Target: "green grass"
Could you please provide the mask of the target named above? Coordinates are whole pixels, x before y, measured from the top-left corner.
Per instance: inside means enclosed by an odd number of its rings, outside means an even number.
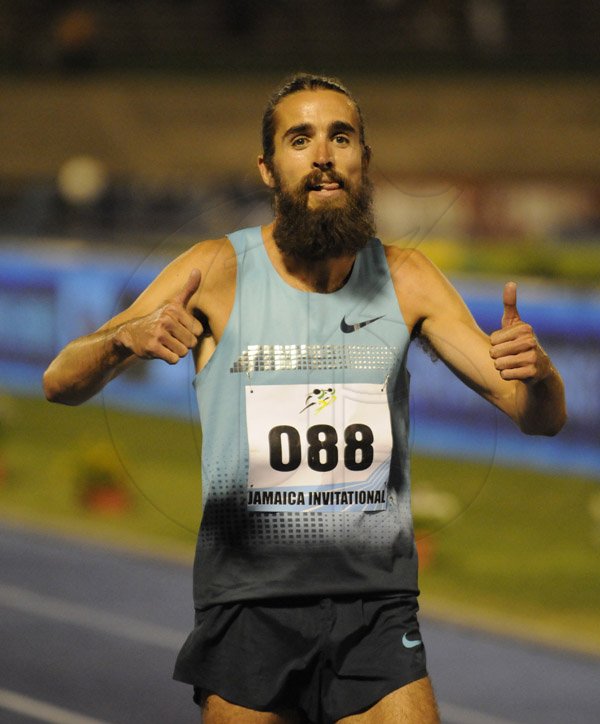
[[[432,563],[421,571],[422,606],[425,611],[552,639],[558,634],[567,634],[571,643],[600,652],[600,521],[592,516],[592,500],[600,501],[599,481],[496,466],[491,469],[473,462],[413,457],[414,500],[424,491],[453,500],[455,509],[444,523],[436,523],[427,538],[434,551]],[[7,518],[39,521],[66,532],[82,533],[109,542],[133,545],[155,552],[192,555],[200,514],[200,434],[192,422],[133,415],[90,405],[70,409],[33,399],[13,399],[5,408],[0,454],[7,470],[0,488],[0,512]],[[77,476],[81,470],[82,452],[99,448],[109,467],[121,471],[134,506],[121,514],[101,514],[83,510],[77,496]]]
[[[600,651],[600,522],[591,515],[591,503],[600,497],[600,482],[567,475],[554,476],[530,470],[494,467],[486,479],[484,470],[476,464],[417,458],[413,464],[414,487],[417,491],[423,480],[434,481],[436,489],[457,493],[462,502],[461,514],[429,536],[435,553],[433,565],[421,573],[421,587],[425,610],[429,600],[435,612],[457,614],[466,620],[481,615],[501,629],[511,621],[524,631],[551,639],[559,632],[584,648]]]
[[[66,529],[82,530],[91,535],[123,542],[138,538],[153,543],[154,548],[192,550],[200,518],[200,495],[199,432],[192,424],[165,418],[149,417],[119,412],[94,405],[72,408],[55,405],[36,399],[11,399],[7,413],[8,423],[0,444],[7,471],[5,481],[0,487],[0,511],[13,517],[45,518]],[[91,451],[103,455],[107,468],[119,471],[133,504],[131,509],[121,514],[97,514],[83,509],[78,500],[78,479],[82,465],[82,456]]]

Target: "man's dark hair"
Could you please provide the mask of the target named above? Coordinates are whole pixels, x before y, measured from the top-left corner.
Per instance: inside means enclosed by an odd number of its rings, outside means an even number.
[[[366,150],[364,123],[362,113],[356,100],[348,89],[337,78],[305,73],[299,73],[287,79],[281,87],[272,94],[264,113],[262,123],[262,134],[263,156],[266,166],[271,170],[275,147],[274,141],[275,131],[275,110],[280,101],[287,96],[299,91],[323,89],[335,91],[344,94],[355,106],[359,120],[359,138],[362,148]]]

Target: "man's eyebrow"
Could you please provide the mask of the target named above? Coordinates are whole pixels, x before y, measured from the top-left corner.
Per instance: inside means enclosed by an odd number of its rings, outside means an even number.
[[[298,124],[287,129],[283,135],[283,139],[298,134],[309,134],[314,132],[314,128],[312,124],[305,123],[301,124]]]
[[[346,122],[342,121],[334,121],[330,126],[330,133],[333,135],[344,132],[342,133],[352,134],[356,133],[356,129],[350,124]]]

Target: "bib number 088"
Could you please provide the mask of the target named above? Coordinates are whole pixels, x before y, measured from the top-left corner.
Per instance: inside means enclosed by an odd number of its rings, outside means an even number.
[[[324,425],[312,425],[306,430],[307,462],[309,468],[318,472],[327,472],[333,470],[339,463],[338,434],[334,426]],[[275,470],[281,472],[290,472],[300,467],[302,460],[302,445],[299,431],[291,425],[280,425],[272,428],[268,434],[270,466]],[[347,426],[344,431],[344,447],[343,451],[344,465],[348,470],[359,471],[368,469],[373,461],[373,431],[366,425],[358,423]]]

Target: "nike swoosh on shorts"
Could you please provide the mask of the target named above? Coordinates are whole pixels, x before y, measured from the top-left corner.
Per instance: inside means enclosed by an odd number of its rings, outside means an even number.
[[[408,648],[414,648],[422,644],[422,643],[421,639],[413,640],[408,639],[407,635],[405,633],[402,638],[402,642],[405,647]]]

